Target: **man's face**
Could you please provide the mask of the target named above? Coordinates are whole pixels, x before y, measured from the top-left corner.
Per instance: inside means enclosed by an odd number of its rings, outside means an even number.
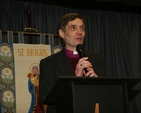
[[[65,43],[65,47],[70,50],[76,50],[76,46],[79,44],[83,44],[85,33],[85,27],[83,21],[80,19],[78,18],[74,20],[67,23],[65,30],[66,31],[59,30],[59,34],[61,38],[62,37],[64,39]]]

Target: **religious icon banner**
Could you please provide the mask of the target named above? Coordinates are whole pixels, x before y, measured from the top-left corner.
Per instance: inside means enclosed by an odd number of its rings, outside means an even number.
[[[46,57],[50,55],[51,53],[50,45],[38,44],[19,44],[13,43],[14,54],[15,66],[15,73],[16,99],[16,113],[32,113],[34,110],[39,112],[37,113],[44,113],[44,107],[39,100],[38,95],[39,75],[39,63],[41,59]]]

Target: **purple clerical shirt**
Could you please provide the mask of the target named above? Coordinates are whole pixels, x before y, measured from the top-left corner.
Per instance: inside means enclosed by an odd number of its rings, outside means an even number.
[[[78,55],[77,51],[72,51],[65,48],[66,55],[67,55],[71,65],[73,71],[75,72],[76,64],[78,63],[79,57],[79,53]]]

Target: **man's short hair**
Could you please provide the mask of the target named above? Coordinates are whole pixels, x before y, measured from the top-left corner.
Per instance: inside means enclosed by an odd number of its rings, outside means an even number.
[[[68,22],[71,21],[75,20],[77,18],[81,19],[83,22],[84,24],[84,19],[83,18],[80,14],[74,13],[70,13],[66,14],[59,19],[58,24],[58,29],[63,29],[61,30],[65,31],[65,28]]]

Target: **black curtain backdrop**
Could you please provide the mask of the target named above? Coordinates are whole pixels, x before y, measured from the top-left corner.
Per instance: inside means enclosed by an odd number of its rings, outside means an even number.
[[[57,34],[57,24],[58,18],[66,13],[72,12],[76,12],[81,14],[84,18],[86,23],[86,31],[85,44],[85,48],[96,52],[102,55],[106,61],[107,67],[108,72],[110,77],[141,77],[141,14],[134,12],[135,13],[126,12],[122,12],[106,10],[92,10],[75,8],[71,8],[40,3],[26,2],[22,1],[4,0],[0,0],[0,29],[3,31],[11,30],[12,31],[23,31],[25,27],[28,27],[28,23],[27,8],[29,5],[31,8],[31,27],[36,29],[42,33]],[[131,113],[141,113],[141,81],[134,87],[134,92],[130,101],[130,109]]]

